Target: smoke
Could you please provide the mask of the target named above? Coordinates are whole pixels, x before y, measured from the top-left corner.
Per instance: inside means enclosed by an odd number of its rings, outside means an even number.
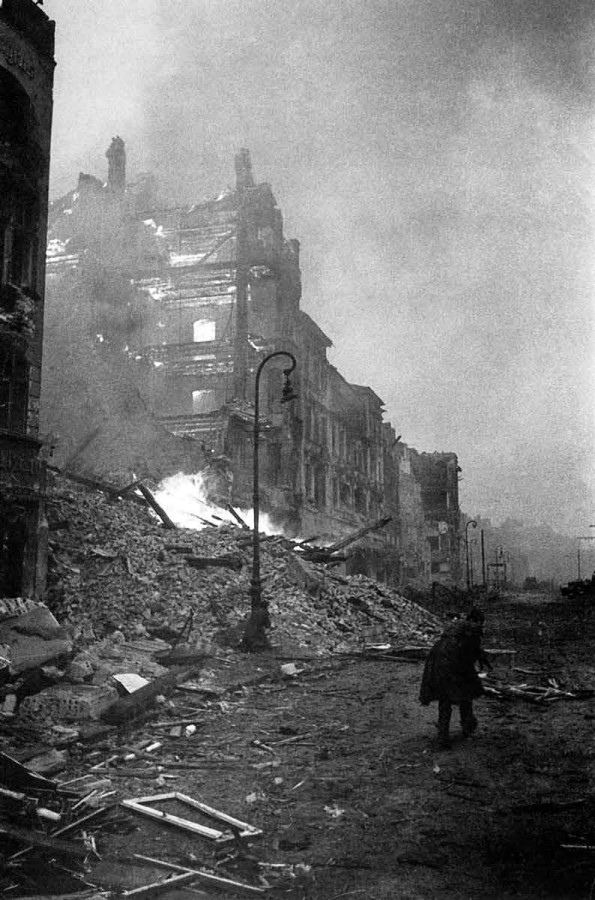
[[[455,450],[463,469],[461,500],[464,510],[500,519],[510,516],[573,530],[593,518],[595,426],[591,403],[595,386],[593,324],[593,48],[595,29],[591,2],[552,0],[341,0],[286,2],[267,0],[127,1],[77,3],[73,0],[46,0],[45,8],[57,21],[59,61],[54,136],[54,190],[81,167],[97,172],[112,133],[125,137],[131,168],[154,170],[169,196],[191,201],[217,193],[233,179],[232,158],[238,146],[251,147],[256,177],[271,183],[284,214],[287,234],[302,240],[303,307],[333,339],[332,361],[349,380],[371,386],[386,403],[387,415],[406,441],[420,450]]]

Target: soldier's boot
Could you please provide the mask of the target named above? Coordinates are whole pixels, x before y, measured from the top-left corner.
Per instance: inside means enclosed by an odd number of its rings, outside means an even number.
[[[449,700],[444,699],[440,699],[438,709],[438,748],[442,750],[446,750],[451,748],[450,737],[449,733],[452,710],[452,705]]]
[[[478,726],[478,722],[473,712],[472,700],[460,702],[460,716],[462,732],[465,737],[469,736],[477,730]]]

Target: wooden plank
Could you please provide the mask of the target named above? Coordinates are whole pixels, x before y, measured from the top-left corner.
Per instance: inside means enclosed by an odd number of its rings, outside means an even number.
[[[215,886],[226,888],[231,891],[243,891],[250,894],[257,894],[261,895],[265,893],[265,889],[218,876],[201,870],[190,870],[198,877],[202,880]],[[170,869],[174,871],[186,872],[191,871],[184,867],[164,861],[141,855],[135,854],[135,858],[153,865]]]
[[[122,801],[126,803],[133,803],[146,809],[151,809],[150,803],[161,803],[167,800],[175,800],[203,813],[211,818],[229,825],[239,833],[239,837],[255,837],[262,833],[261,829],[228,815],[215,808],[178,791],[173,791],[167,794],[152,794],[147,797],[138,797],[132,801]],[[224,832],[219,832],[218,840],[228,840],[228,835]],[[157,814],[153,818],[162,818],[166,814],[158,810],[152,810]],[[179,816],[175,816],[181,822],[187,821]],[[214,829],[206,829],[211,831]]]
[[[234,508],[230,503],[226,507],[227,509],[241,526],[243,530],[251,530],[248,525],[245,521]]]
[[[5,824],[0,824],[0,834],[3,834],[10,838],[38,848],[49,850],[53,853],[58,853],[83,858],[87,856],[89,851],[86,847],[70,842],[58,840],[54,838],[45,836],[38,832],[34,832],[29,829],[8,826]]]
[[[87,814],[81,818],[51,833],[50,837],[54,838],[62,836],[72,831],[76,830],[91,820],[96,818],[110,810],[108,806],[103,806]],[[32,847],[28,847],[10,856],[10,860],[12,861],[31,852]]]
[[[141,803],[131,800],[120,801],[124,807],[138,813],[165,823],[199,835],[203,837],[215,840],[225,838],[224,833],[181,818],[177,816],[146,806]]]
[[[164,881],[152,883],[152,884],[126,891],[119,895],[121,897],[135,898],[135,900],[146,897],[151,897],[192,882],[192,881],[197,880],[198,876],[196,872],[187,870],[182,874],[174,876]],[[203,894],[202,896],[208,896]]]
[[[136,486],[151,508],[152,508],[162,521],[165,527],[169,529],[176,529],[175,525],[157,501],[149,489],[143,484],[140,481]]]
[[[203,569],[210,567],[228,568],[237,571],[241,571],[243,563],[241,558],[237,556],[205,557],[201,557],[193,555],[185,555],[185,563],[192,568]]]
[[[184,794],[176,793],[176,798],[181,801],[205,813],[206,815],[230,825],[241,831],[241,836],[255,836],[263,833],[261,830],[213,808]]]
[[[47,467],[48,471],[52,472],[70,481],[81,484],[92,489],[101,491],[112,497],[118,496],[120,489],[115,485],[67,472],[49,464]],[[146,507],[146,501],[141,497],[133,493],[128,493],[124,497]]]

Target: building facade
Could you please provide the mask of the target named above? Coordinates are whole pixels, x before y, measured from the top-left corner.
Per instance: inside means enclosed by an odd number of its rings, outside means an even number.
[[[80,176],[77,190],[53,205],[47,275],[53,292],[62,296],[68,280],[94,265],[88,302],[105,313],[106,322],[94,319],[101,347],[119,342],[137,377],[147,404],[170,433],[202,448],[211,474],[209,485],[217,502],[245,509],[252,507],[256,376],[259,371],[259,497],[261,510],[288,535],[329,545],[390,516],[389,526],[368,531],[350,546],[345,569],[403,585],[407,579],[429,581],[433,565],[428,540],[445,517],[454,528],[454,518],[427,506],[432,467],[411,462],[415,452],[398,442],[388,450],[382,400],[370,387],[349,383],[326,357],[332,341],[301,307],[300,244],[284,235],[283,218],[269,184],[255,182],[248,150],[242,150],[235,157],[235,185],[212,199],[186,206],[169,206],[152,198],[149,180],[127,184],[125,146],[115,137],[107,152],[108,176],[105,184],[89,176]],[[298,363],[291,375],[294,399],[284,404],[284,371],[292,355]],[[458,495],[449,494],[449,503],[458,502]]]
[[[54,62],[54,24],[32,0],[4,0],[0,6],[0,596],[39,596],[44,592],[47,533],[43,504],[44,466],[40,458],[39,421],[49,170]]]
[[[456,586],[462,583],[461,560],[461,517],[458,488],[460,471],[457,455],[453,453],[420,453],[413,451],[411,455],[411,465],[412,471],[421,489],[421,500],[424,515],[426,538],[430,548],[430,582],[436,582],[449,586]]]

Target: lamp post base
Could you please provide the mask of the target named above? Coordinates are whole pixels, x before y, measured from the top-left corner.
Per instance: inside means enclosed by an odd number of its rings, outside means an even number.
[[[270,643],[266,634],[266,629],[270,628],[270,618],[267,604],[264,603],[259,606],[252,608],[245,630],[244,634],[239,646],[242,651],[249,652],[256,652],[271,649]]]

